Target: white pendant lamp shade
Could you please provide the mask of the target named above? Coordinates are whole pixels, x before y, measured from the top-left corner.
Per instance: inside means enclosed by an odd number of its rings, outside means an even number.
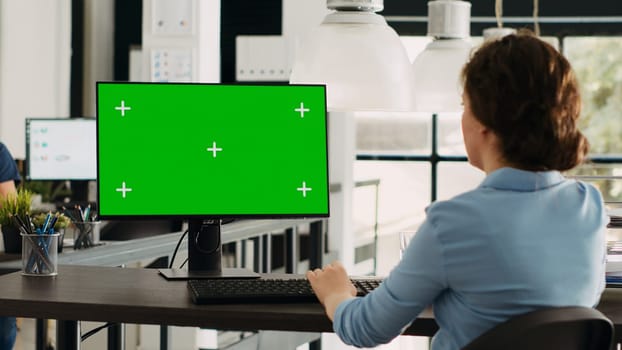
[[[488,28],[484,29],[483,34],[484,41],[494,40],[499,39],[505,36],[513,34],[516,34],[516,29],[512,28],[498,27],[491,27],[493,28]]]
[[[422,112],[440,113],[445,112],[456,112],[462,110],[461,99],[461,85],[460,76],[462,67],[468,59],[472,47],[469,42],[461,39],[447,39],[445,40],[436,40],[427,45],[424,51],[417,56],[413,64],[413,72],[415,81],[414,100],[416,110]]]
[[[461,101],[461,87],[460,74],[463,66],[468,59],[472,48],[469,38],[470,32],[470,12],[471,4],[465,1],[453,0],[436,0],[428,2],[428,35],[434,37],[434,41],[427,45],[424,51],[416,57],[413,63],[413,76],[415,80],[414,101],[416,110],[422,112],[440,113],[445,112],[458,112],[462,110]]]
[[[327,108],[332,111],[412,111],[412,99],[414,87],[412,76],[412,68],[405,49],[396,32],[388,26],[384,18],[371,12],[357,11],[337,11],[326,16],[322,24],[313,30],[306,39],[301,42],[297,49],[289,83],[298,84],[327,84]]]

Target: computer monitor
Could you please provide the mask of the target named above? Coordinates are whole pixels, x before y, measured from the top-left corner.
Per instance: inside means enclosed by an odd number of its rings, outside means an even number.
[[[25,176],[27,180],[95,180],[97,175],[96,150],[96,125],[95,118],[27,118],[25,122],[26,156]]]
[[[220,222],[226,218],[282,218],[329,217],[329,205],[326,99],[325,85],[239,85],[188,83],[156,83],[100,82],[97,86],[97,152],[99,216],[103,219],[117,219],[172,218],[188,220],[188,277],[184,271],[166,271],[167,278],[238,276],[236,271],[221,269]]]

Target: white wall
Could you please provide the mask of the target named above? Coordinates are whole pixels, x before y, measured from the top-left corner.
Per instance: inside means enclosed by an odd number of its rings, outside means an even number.
[[[41,1],[34,0],[1,0],[0,5],[0,141],[6,144],[15,158],[24,159],[25,153],[24,119],[28,117],[64,117],[69,115],[69,105],[71,37],[71,2],[67,0]]]

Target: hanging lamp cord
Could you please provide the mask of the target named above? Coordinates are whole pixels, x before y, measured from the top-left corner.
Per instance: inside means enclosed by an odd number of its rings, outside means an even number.
[[[538,20],[539,2],[539,0],[534,0],[533,3],[533,11],[534,27],[534,31],[537,36],[540,36],[540,28]]]
[[[502,28],[503,27],[502,18],[502,13],[503,1],[501,0],[495,0],[495,15],[497,23],[498,28]]]

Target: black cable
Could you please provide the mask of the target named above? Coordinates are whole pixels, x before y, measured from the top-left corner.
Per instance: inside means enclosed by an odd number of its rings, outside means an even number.
[[[82,335],[81,336],[81,342],[84,341],[101,330],[112,326],[118,324],[116,323],[108,322],[108,323],[93,329],[89,331]]]
[[[198,241],[200,234],[200,230],[195,237],[195,245],[199,251],[204,254],[212,254],[216,252],[220,247],[221,243],[220,239],[222,238],[218,234],[218,240],[215,248],[208,251],[202,249],[198,243]],[[169,264],[169,268],[172,268],[178,250],[184,237],[190,232],[187,229],[181,236],[173,253],[171,260]],[[236,220],[234,219],[227,220],[221,220],[219,224],[227,224]],[[183,268],[188,261],[188,258],[186,258],[179,268]]]
[[[86,334],[81,335],[81,341],[83,341],[95,334],[101,330],[107,328],[116,324],[117,323],[107,323],[99,327],[95,328],[90,331],[85,333]],[[186,230],[181,236],[175,248],[169,264],[169,268],[172,268],[176,255],[183,240],[188,232],[188,230]],[[186,259],[180,268],[187,262],[187,259]]]
[[[188,261],[188,258],[186,258],[182,264],[181,264],[179,268],[182,269]]]
[[[198,251],[203,254],[210,255],[216,252],[220,249],[221,241],[221,234],[219,231],[217,237],[217,241],[215,247],[209,250],[202,249],[200,246],[199,241],[199,237],[201,233],[201,231],[199,231],[195,237],[195,246]]]
[[[186,230],[181,236],[175,248],[169,264],[169,269],[172,268],[176,255],[181,244],[181,243],[188,232],[188,230]]]

